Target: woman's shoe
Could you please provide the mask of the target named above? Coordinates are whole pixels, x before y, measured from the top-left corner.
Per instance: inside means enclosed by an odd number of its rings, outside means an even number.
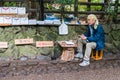
[[[77,53],[75,56],[75,58],[83,58],[83,54],[81,53]]]
[[[90,62],[86,60],[82,60],[84,61],[79,64],[81,66],[86,66],[90,65]]]

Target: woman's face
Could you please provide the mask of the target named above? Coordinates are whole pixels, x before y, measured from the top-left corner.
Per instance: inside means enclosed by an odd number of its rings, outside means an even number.
[[[96,22],[95,21],[94,19],[87,19],[88,25],[92,25]]]

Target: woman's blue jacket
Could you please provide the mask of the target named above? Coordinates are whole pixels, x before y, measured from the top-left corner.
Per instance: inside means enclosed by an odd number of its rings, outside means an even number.
[[[96,42],[96,50],[100,50],[104,48],[105,44],[103,43],[105,43],[104,36],[104,30],[101,24],[98,24],[97,28],[95,30],[93,27],[93,35],[91,36],[90,30],[89,26],[87,31],[84,35],[88,38],[86,39],[90,42]]]

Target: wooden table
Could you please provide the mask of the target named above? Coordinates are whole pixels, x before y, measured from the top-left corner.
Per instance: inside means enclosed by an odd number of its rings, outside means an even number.
[[[57,43],[59,43],[59,44],[63,49],[61,57],[61,60],[68,61],[70,61],[74,59],[74,55],[75,49],[77,46],[77,44],[73,43],[75,44],[67,44],[63,41],[61,41]]]

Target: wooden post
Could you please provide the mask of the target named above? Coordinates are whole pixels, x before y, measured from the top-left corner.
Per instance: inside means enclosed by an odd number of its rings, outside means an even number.
[[[29,12],[29,0],[25,0],[24,3],[25,3],[26,11],[28,14]]]
[[[1,0],[0,5],[0,7],[3,6],[4,3],[3,0]]]
[[[61,4],[61,19],[65,18],[64,17],[64,6],[66,6]]]
[[[78,0],[75,0],[74,4],[74,8],[75,14],[74,13],[75,17],[78,17],[78,13],[77,15],[78,11]]]
[[[39,0],[40,9],[39,14],[39,18],[40,20],[44,20],[44,4],[43,0]]]
[[[114,10],[115,14],[113,20],[115,22],[117,22],[117,17],[118,9],[118,5],[119,1],[117,0],[115,2]]]
[[[91,11],[91,5],[89,5],[91,4],[87,5],[88,11]],[[91,2],[91,0],[88,0],[88,2]]]

